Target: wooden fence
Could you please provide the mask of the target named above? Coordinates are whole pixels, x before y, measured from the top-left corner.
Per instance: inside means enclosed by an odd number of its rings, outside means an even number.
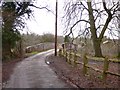
[[[107,74],[115,75],[116,76],[120,77],[120,74],[116,73],[115,73],[108,71],[110,61],[111,62],[113,62],[120,63],[120,61],[116,59],[116,60],[106,58],[108,57],[102,58],[93,57],[86,55],[87,54],[81,55],[77,54],[77,52],[73,52],[70,50],[69,52],[64,49],[60,49],[59,52],[59,56],[63,56],[66,57],[66,62],[67,62],[72,65],[76,66],[78,64],[82,64],[83,66],[83,73],[84,75],[87,74],[88,68],[92,69],[98,72],[102,73],[102,79],[105,80],[106,80]],[[92,66],[88,65],[88,58],[90,60],[91,59],[96,61],[100,61],[104,62],[103,69],[104,70],[101,70]],[[82,58],[83,60],[83,62],[78,61],[78,58]]]

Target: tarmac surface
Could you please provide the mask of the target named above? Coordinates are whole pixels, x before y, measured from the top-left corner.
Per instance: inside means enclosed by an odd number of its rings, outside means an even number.
[[[53,71],[45,62],[45,60],[46,56],[50,55],[54,53],[54,49],[43,52],[39,53],[38,54],[25,59],[18,63],[15,69],[14,70],[13,74],[11,75],[10,79],[6,85],[5,88],[70,88],[71,86],[60,79],[58,77]]]

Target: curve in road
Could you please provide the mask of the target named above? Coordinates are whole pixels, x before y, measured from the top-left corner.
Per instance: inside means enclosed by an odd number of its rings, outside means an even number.
[[[25,59],[19,63],[17,65],[15,69],[14,70],[13,74],[11,76],[10,81],[9,79],[7,86],[6,84],[5,88],[68,88],[71,86],[69,85],[58,78],[57,76],[52,70],[45,62],[45,60],[46,56],[50,55],[54,53],[54,49],[50,50],[47,51],[43,52],[42,52],[38,54]]]

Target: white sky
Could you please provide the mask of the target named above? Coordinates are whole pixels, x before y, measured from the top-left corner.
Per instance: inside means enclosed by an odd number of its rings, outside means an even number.
[[[41,9],[33,8],[34,12],[34,16],[33,20],[31,19],[32,20],[27,20],[27,24],[28,28],[26,28],[23,30],[30,32],[28,31],[33,32],[37,34],[41,34],[40,35],[44,33],[50,33],[54,34],[55,32],[55,15],[50,12],[49,12],[45,9]],[[37,3],[34,5],[43,7],[47,5],[49,6],[47,7],[51,9],[50,10],[54,11],[55,14],[55,2],[56,4],[55,0],[37,0]],[[63,28],[62,30],[60,22],[60,17],[62,17],[62,15],[61,11],[63,6],[62,1],[63,0],[59,0],[58,4],[59,2],[58,9],[59,9],[58,12],[59,10],[58,15],[58,35],[63,35]]]
[[[54,34],[55,32],[55,15],[50,12],[49,12],[45,9],[41,9],[33,8],[34,12],[34,18],[30,20],[27,20],[27,24],[28,28],[26,28],[22,31],[28,32],[26,31],[31,32],[41,35],[44,33],[50,33]],[[62,27],[64,27],[61,22],[61,18],[63,15],[63,11],[64,1],[66,0],[58,0],[58,35],[63,35],[64,28]],[[49,6],[47,7],[55,13],[55,4],[56,0],[37,0],[36,4],[35,5],[39,7],[41,7],[39,6],[43,7],[47,5]],[[75,34],[77,35],[78,33],[76,32]],[[108,36],[106,32],[105,35],[106,35]]]

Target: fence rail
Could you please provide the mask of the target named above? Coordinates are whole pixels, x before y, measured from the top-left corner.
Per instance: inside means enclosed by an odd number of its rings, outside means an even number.
[[[120,63],[120,61],[116,59],[109,59],[105,57],[106,58],[101,58],[89,56],[85,54],[83,55],[81,55],[76,52],[72,52],[70,51],[68,52],[64,49],[60,49],[59,51],[59,55],[62,56],[66,57],[66,61],[70,64],[73,64],[75,66],[78,64],[82,64],[83,66],[83,73],[86,74],[87,74],[87,72],[88,68],[89,68],[98,72],[102,73],[102,76],[103,80],[106,80],[107,74],[114,75],[120,77],[120,74],[119,73],[115,73],[108,71],[110,61],[111,62]],[[88,65],[88,59],[91,60],[91,59],[96,61],[100,61],[104,62],[103,70],[101,70],[92,66]],[[78,61],[77,57],[78,58],[82,58],[83,60],[83,62]]]

